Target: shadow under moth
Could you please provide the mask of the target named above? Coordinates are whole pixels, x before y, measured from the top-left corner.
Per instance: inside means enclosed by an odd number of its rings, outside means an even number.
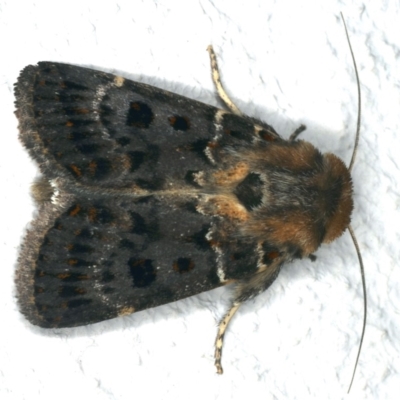
[[[221,98],[228,107],[224,110],[147,85],[110,74],[67,64],[44,62],[28,66],[22,71],[15,86],[16,114],[19,120],[20,139],[39,166],[42,176],[33,186],[33,194],[38,204],[38,212],[25,236],[18,262],[16,281],[20,309],[31,323],[46,328],[63,328],[90,324],[171,302],[230,283],[236,285],[232,305],[220,324],[216,341],[215,362],[218,372],[222,374],[221,355],[224,333],[230,320],[241,304],[266,290],[276,278],[283,264],[313,255],[321,244],[333,241],[348,228],[353,207],[350,169],[334,154],[322,154],[312,144],[298,139],[302,126],[286,141],[270,125],[242,114],[229,98],[222,87],[214,52],[209,46],[213,79]]]

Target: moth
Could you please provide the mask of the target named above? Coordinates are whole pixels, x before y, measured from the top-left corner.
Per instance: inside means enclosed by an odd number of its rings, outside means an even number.
[[[297,259],[312,257],[322,243],[331,243],[348,228],[353,207],[351,178],[349,170],[340,158],[330,153],[323,154],[311,144],[297,137],[306,128],[302,125],[286,141],[268,124],[242,114],[227,95],[221,83],[215,54],[209,46],[213,79],[219,95],[228,109],[221,109],[154,87],[110,74],[72,65],[43,61],[23,69],[15,86],[16,112],[19,122],[20,139],[39,166],[42,176],[33,186],[32,191],[38,205],[37,213],[22,243],[16,275],[18,300],[21,311],[32,324],[45,328],[64,328],[90,324],[168,303],[231,283],[236,285],[232,305],[220,323],[216,340],[215,363],[218,372],[222,374],[221,357],[224,334],[229,322],[242,303],[266,290],[276,278],[283,265]]]

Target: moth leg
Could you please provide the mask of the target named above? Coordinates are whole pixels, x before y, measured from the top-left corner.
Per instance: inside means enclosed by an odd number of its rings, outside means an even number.
[[[239,308],[242,302],[234,302],[232,306],[222,319],[219,325],[216,339],[215,344],[215,365],[217,369],[218,375],[223,373],[221,362],[223,342],[225,332],[230,321],[236,312]]]
[[[306,126],[302,124],[291,134],[289,138],[289,142],[291,142],[295,140],[305,129],[306,131]]]
[[[238,282],[236,289],[236,295],[233,304],[229,310],[225,315],[219,324],[218,331],[215,343],[215,365],[217,369],[217,373],[222,374],[223,372],[221,362],[223,342],[224,335],[228,325],[232,318],[243,302],[256,296],[266,290],[271,285],[278,275],[279,273],[282,260],[278,258],[273,264],[263,267],[251,277],[245,280]]]
[[[231,112],[237,115],[243,115],[243,114],[230,98],[223,87],[221,81],[216,56],[212,46],[210,44],[207,49],[209,53],[211,65],[212,77],[215,86],[218,94],[221,99],[225,104]]]

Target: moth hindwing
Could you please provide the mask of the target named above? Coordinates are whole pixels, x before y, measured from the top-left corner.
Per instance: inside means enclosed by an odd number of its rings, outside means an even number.
[[[295,259],[312,256],[319,246],[337,238],[348,226],[353,205],[351,176],[344,163],[333,154],[322,154],[311,144],[297,139],[302,127],[286,141],[269,125],[241,114],[228,97],[221,86],[214,53],[210,47],[214,83],[230,111],[222,110],[157,88],[98,71],[66,64],[43,62],[23,69],[15,86],[16,108],[21,140],[41,170],[42,178],[33,185],[33,194],[38,203],[38,212],[23,242],[16,276],[19,304],[22,312],[31,323],[47,328],[71,327],[89,324],[178,300],[232,282],[236,283],[232,307],[221,322],[216,343],[216,367],[222,373],[220,361],[223,335],[229,321],[241,303],[267,289],[277,276],[282,265]]]

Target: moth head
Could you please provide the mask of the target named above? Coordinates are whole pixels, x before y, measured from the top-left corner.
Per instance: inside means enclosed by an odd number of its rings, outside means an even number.
[[[341,235],[348,227],[350,223],[353,206],[353,200],[352,196],[353,192],[352,181],[349,170],[340,158],[330,153],[326,153],[323,158],[325,174],[324,175],[325,178],[322,187],[321,205],[324,211],[326,219],[325,227],[326,231],[323,239],[323,243],[330,243]]]

